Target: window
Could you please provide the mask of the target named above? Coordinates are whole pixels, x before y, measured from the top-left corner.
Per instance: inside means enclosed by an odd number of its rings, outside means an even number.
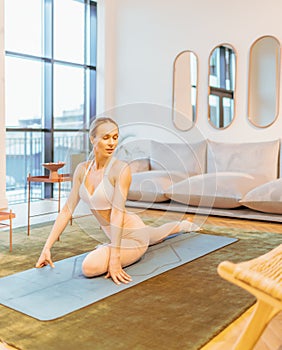
[[[88,0],[5,0],[5,50],[6,58],[5,62],[6,102],[6,131],[7,193],[9,202],[22,202],[26,200],[26,178],[28,174],[35,175],[42,175],[44,171],[41,164],[45,162],[66,161],[66,166],[62,169],[64,173],[69,172],[70,154],[88,151],[88,127],[91,116],[96,115],[96,33],[97,13],[96,2]],[[45,198],[54,195],[52,186],[45,184],[36,193]]]

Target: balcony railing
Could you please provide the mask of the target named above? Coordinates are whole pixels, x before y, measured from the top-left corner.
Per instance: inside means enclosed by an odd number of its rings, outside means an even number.
[[[44,155],[44,132],[24,131],[16,132],[8,131],[6,135],[6,182],[7,196],[9,203],[21,203],[27,201],[27,183],[26,178],[29,173],[33,176],[44,175],[44,170],[41,164],[45,162]],[[76,154],[87,153],[88,145],[88,137],[86,132],[58,132],[54,134],[54,159],[51,161],[63,161],[67,164],[61,169],[60,173],[70,173],[74,169],[70,169],[70,161],[71,155]],[[31,198],[44,198],[44,184],[40,183],[35,183],[32,187]],[[61,184],[62,196],[65,196],[69,193],[71,184],[67,182]],[[58,190],[57,185],[53,185],[53,197],[56,198],[58,194]],[[45,174],[48,175],[48,170]]]

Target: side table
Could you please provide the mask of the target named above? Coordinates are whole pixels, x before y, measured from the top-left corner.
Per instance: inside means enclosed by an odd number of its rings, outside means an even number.
[[[48,176],[42,175],[44,176],[32,176],[29,174],[27,178],[28,188],[28,223],[27,234],[30,235],[30,218],[33,217],[43,215],[51,214],[51,212],[44,213],[33,215],[31,215],[31,194],[30,196],[31,190],[31,184],[32,182],[37,183],[35,182],[48,183],[58,183],[58,207],[57,212],[59,213],[60,212],[61,200],[61,183],[63,182],[67,182],[72,181],[72,177],[68,174],[61,174],[56,178],[51,178]]]

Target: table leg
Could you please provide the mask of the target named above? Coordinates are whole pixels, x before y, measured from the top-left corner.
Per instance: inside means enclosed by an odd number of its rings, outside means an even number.
[[[58,185],[59,189],[58,187],[58,214],[60,211],[60,207],[61,193],[61,182],[59,182]]]
[[[9,218],[10,224],[10,253],[12,250],[12,210],[10,210]]]
[[[30,179],[29,181],[30,173],[28,176],[28,222],[27,233],[29,237],[30,233],[30,189],[31,191],[30,184]]]
[[[61,183],[59,180],[58,185],[58,213],[60,213],[60,206],[61,202],[60,204],[61,196]],[[60,241],[60,237],[59,236],[57,240]]]

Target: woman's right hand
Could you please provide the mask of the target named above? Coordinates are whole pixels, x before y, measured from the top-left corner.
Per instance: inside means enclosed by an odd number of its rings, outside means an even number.
[[[121,265],[119,259],[111,258],[109,265],[107,274],[106,274],[105,278],[109,278],[111,277],[114,282],[119,285],[119,284],[124,283],[126,284],[132,281],[132,279],[130,275],[129,275],[123,270]]]
[[[46,248],[44,248],[35,266],[36,268],[40,268],[45,266],[49,264],[53,269],[55,266],[53,262],[52,262],[50,249]]]

